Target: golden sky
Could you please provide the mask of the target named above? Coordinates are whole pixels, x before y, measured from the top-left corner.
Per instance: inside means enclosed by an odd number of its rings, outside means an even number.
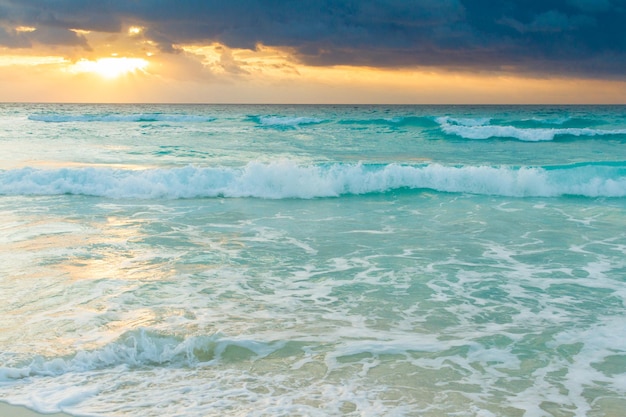
[[[165,51],[143,34],[149,28],[138,26],[125,26],[117,33],[77,30],[73,31],[90,46],[32,44],[24,48],[0,47],[0,102],[136,102],[239,103],[398,103],[435,104],[460,103],[626,103],[626,82],[618,79],[603,80],[595,77],[519,74],[506,68],[488,69],[409,65],[386,68],[363,65],[318,65],[304,63],[294,48],[266,46],[259,42],[252,48],[229,47],[219,42],[187,43],[175,44],[175,53]],[[37,27],[12,27],[13,34],[27,34],[37,32]]]

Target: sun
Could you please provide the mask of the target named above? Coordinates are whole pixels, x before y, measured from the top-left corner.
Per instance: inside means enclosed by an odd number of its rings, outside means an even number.
[[[129,73],[134,73],[138,71],[144,72],[150,63],[146,60],[141,58],[113,57],[108,58],[102,58],[94,61],[82,59],[77,62],[71,67],[70,71],[77,73],[94,73],[108,79],[113,79]]]

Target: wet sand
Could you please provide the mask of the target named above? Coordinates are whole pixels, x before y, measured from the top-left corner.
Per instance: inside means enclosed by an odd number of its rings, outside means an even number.
[[[10,405],[4,402],[0,402],[0,416],[5,417],[72,417],[68,414],[63,413],[45,414],[36,412],[21,406]]]

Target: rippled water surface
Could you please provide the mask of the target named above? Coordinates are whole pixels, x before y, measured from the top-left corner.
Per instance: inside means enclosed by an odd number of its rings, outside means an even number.
[[[626,401],[626,107],[227,106],[85,105],[0,105],[0,113],[0,323],[0,400],[47,412],[63,411],[78,416],[346,415],[351,416],[622,416]]]

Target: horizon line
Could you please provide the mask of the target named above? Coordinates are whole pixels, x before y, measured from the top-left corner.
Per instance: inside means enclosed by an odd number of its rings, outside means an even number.
[[[388,102],[350,103],[308,102],[304,103],[292,102],[268,102],[264,103],[258,102],[167,102],[149,101],[143,102],[139,101],[135,102],[99,102],[61,101],[57,102],[53,101],[0,101],[0,105],[16,105],[20,104],[43,105],[213,105],[236,106],[344,106],[626,106],[626,102],[614,103],[561,103],[557,102],[549,103],[460,103],[398,103]]]

